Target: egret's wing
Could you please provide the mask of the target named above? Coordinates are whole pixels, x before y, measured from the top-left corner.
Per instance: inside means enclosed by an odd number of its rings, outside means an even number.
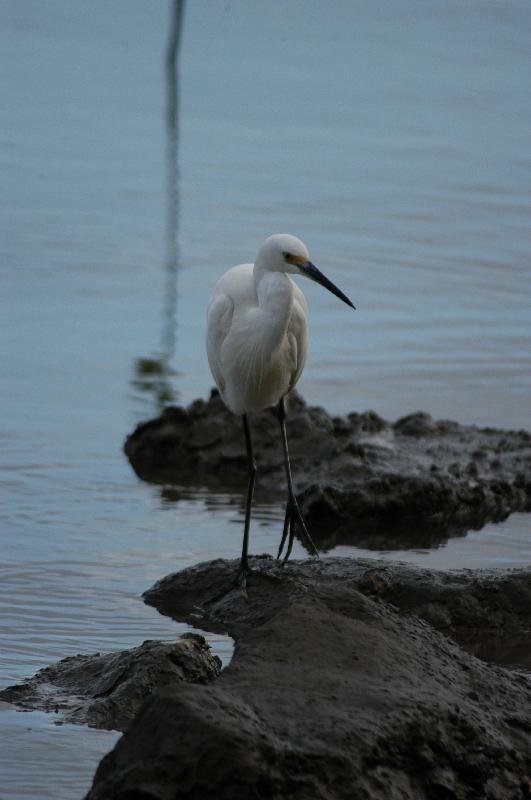
[[[297,383],[306,362],[308,347],[308,335],[307,316],[308,308],[304,296],[300,290],[296,286],[293,308],[289,324],[287,333],[292,365],[292,369],[289,388],[291,392]]]
[[[208,360],[211,371],[216,383],[222,394],[225,388],[225,381],[221,356],[222,345],[229,333],[234,313],[234,303],[228,295],[221,293],[213,297],[207,311],[207,331],[206,340]]]

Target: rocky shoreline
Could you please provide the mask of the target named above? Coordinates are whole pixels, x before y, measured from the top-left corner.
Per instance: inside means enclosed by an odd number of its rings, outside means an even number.
[[[145,593],[145,601],[177,620],[215,632],[228,632],[236,639],[233,660],[223,671],[201,636],[187,633],[176,643],[149,642],[119,654],[74,657],[41,671],[32,680],[2,692],[2,698],[27,709],[62,710],[66,720],[125,730],[125,734],[100,764],[87,800],[138,800],[260,798],[296,800],[363,797],[369,800],[446,798],[500,800],[530,798],[531,747],[531,568],[519,570],[462,571],[442,573],[374,560],[332,558],[280,564],[269,557],[252,558],[248,602],[232,584],[238,561],[215,560],[166,577]],[[512,670],[498,665],[512,662]]]
[[[233,659],[223,671],[202,636],[188,633],[175,642],[146,642],[128,652],[71,657],[41,671],[32,679],[0,692],[0,697],[25,709],[60,710],[65,720],[124,731],[123,737],[101,762],[86,800],[348,800],[523,800],[531,798],[531,569],[435,571],[375,559],[325,558],[281,564],[268,556],[252,557],[247,601],[233,583],[239,562],[216,559],[165,577],[143,595],[161,613],[206,631],[228,634],[236,641]],[[433,546],[516,511],[531,511],[531,437],[526,431],[504,431],[466,426],[416,413],[389,424],[371,411],[336,418],[292,395],[288,423],[293,469],[302,507],[321,552],[343,543],[383,549]],[[168,408],[159,418],[140,425],[127,439],[124,450],[139,477],[166,485],[245,488],[246,462],[239,420],[229,413],[214,390],[208,401],[196,401],[187,408]],[[260,490],[280,497],[284,490],[284,474],[275,415],[267,411],[251,419]]]
[[[40,670],[30,679],[0,691],[0,700],[11,703],[24,710],[37,710],[60,713],[64,722],[83,724],[102,729],[126,731],[143,704],[156,690],[183,682],[207,683],[220,676],[221,661],[212,654],[203,636],[187,632],[176,642],[145,641],[138,647],[129,650],[105,654],[97,653],[88,655],[80,654],[67,658]]]
[[[530,641],[531,571],[448,573],[430,582],[428,571],[344,559],[298,562],[281,567],[270,559],[254,559],[247,603],[238,590],[228,589],[238,563],[215,560],[167,577],[146,593],[146,600],[164,613],[213,631],[229,630],[237,642],[232,662],[212,684],[201,686],[184,683],[155,692],[111,753],[102,760],[86,800],[129,800],[281,798],[323,800],[359,797],[371,800],[443,798],[502,800],[530,797],[531,755],[531,683],[524,675],[479,660],[453,641],[467,638],[467,626],[479,624],[499,638],[509,626]],[[434,622],[445,628],[445,635],[435,629]],[[478,611],[470,620],[470,607]]]

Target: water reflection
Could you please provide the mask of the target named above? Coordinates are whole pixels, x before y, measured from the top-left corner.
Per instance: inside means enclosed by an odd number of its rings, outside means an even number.
[[[363,550],[370,552],[417,551],[421,550],[425,552],[443,547],[453,540],[467,537],[472,531],[480,531],[486,526],[495,526],[509,517],[508,513],[492,521],[478,515],[477,519],[461,523],[440,522],[413,518],[398,522],[391,519],[385,522],[361,518],[335,522],[329,518],[325,520],[311,516],[307,519],[315,545],[320,553],[330,555],[340,547],[356,556],[356,551]],[[221,477],[210,481],[204,480],[199,484],[191,478],[186,483],[177,479],[173,482],[160,478],[160,495],[163,507],[189,501],[200,501],[208,511],[232,508],[235,513],[233,521],[242,526],[245,514],[245,484],[237,485],[237,479],[224,481]],[[268,491],[259,488],[255,495],[252,517],[253,523],[271,525],[271,545],[274,549],[274,538],[273,529],[277,529],[280,538],[284,516],[284,498],[282,493]],[[297,527],[296,535],[302,554],[311,552]],[[142,476],[148,483],[159,483],[153,476]]]
[[[340,556],[354,558],[370,558],[375,556],[393,561],[401,561],[434,569],[484,568],[521,566],[531,560],[531,543],[529,537],[529,513],[516,511],[503,520],[488,522],[478,520],[476,524],[472,524],[442,528],[430,523],[412,522],[399,526],[369,525],[366,520],[354,521],[325,530],[319,526],[318,520],[309,520],[312,537],[322,556]],[[227,536],[227,522],[234,526],[234,537],[225,540],[222,557],[237,557],[245,512],[245,488],[243,484],[238,491],[234,486],[223,488],[218,484],[200,487],[182,483],[167,483],[158,487],[161,509],[174,513],[175,505],[186,506],[202,507],[222,538]],[[275,555],[280,539],[284,514],[283,496],[259,489],[254,500],[251,536],[251,552],[255,554],[265,552]],[[308,555],[303,539],[297,536],[294,557],[303,558]],[[214,520],[224,520],[225,527],[217,524]]]
[[[176,348],[179,256],[179,185],[178,153],[179,145],[179,55],[183,25],[185,0],[173,0],[170,5],[170,15],[169,32],[164,61],[166,86],[166,195],[166,242],[165,275],[162,320],[161,349],[157,357],[146,357],[135,359],[133,385],[137,389],[154,397],[156,410],[161,410],[168,403],[176,399],[177,395],[172,379],[179,373],[171,366]]]
[[[314,524],[312,528],[312,536],[319,551],[323,553],[329,553],[339,547],[353,548],[376,552],[419,550],[428,551],[446,545],[450,540],[465,537],[472,531],[480,531],[491,519],[478,516],[476,520],[465,523],[438,523],[434,520],[412,519],[397,523],[390,519],[387,523],[368,521],[364,519],[350,519],[335,526]],[[508,517],[508,513],[493,522],[500,522]]]

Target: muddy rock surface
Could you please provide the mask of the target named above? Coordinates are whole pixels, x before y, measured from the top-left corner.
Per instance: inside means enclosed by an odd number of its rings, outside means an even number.
[[[253,559],[248,602],[231,586],[238,564],[220,560],[199,565],[163,579],[145,594],[146,600],[164,613],[214,631],[226,630],[237,639],[233,660],[216,681],[204,686],[183,683],[154,692],[115,749],[102,760],[86,800],[169,800],[177,797],[192,800],[247,800],[251,799],[336,800],[359,798],[366,800],[522,800],[530,797],[531,753],[531,685],[525,675],[479,660],[433,626],[444,614],[447,631],[459,639],[467,601],[476,608],[479,625],[489,626],[489,608],[498,615],[492,625],[503,627],[502,617],[510,618],[511,600],[523,594],[522,606],[517,604],[514,625],[524,631],[524,611],[529,625],[530,575],[524,571],[440,576],[432,587],[427,571],[341,559],[299,562],[280,567],[270,559]]]
[[[433,420],[429,415],[419,412],[389,423],[373,412],[353,413],[345,417],[333,417],[321,408],[307,406],[296,392],[290,398],[287,424],[294,477],[303,509],[318,547],[325,551],[339,544],[379,547],[433,546],[472,527],[503,519],[514,511],[531,511],[531,435],[524,431],[504,431]],[[159,418],[140,425],[126,440],[125,451],[138,476],[149,481],[245,487],[247,470],[241,420],[228,411],[215,390],[208,401],[197,400],[187,408],[167,408]],[[276,493],[284,492],[285,482],[277,419],[272,409],[250,418],[258,470],[258,489]]]
[[[183,682],[208,683],[220,674],[221,664],[218,658],[212,655],[204,637],[187,632],[176,642],[145,641],[141,646],[130,650],[108,654],[78,655],[64,659],[39,671],[32,679],[0,691],[0,699],[25,709],[61,712],[66,722],[85,723],[97,728],[126,730],[144,702],[155,690],[168,685],[173,687]]]

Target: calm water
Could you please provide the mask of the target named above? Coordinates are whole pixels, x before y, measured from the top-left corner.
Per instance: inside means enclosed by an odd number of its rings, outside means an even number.
[[[85,3],[4,0],[0,5],[0,63],[3,98],[0,136],[1,194],[1,463],[0,685],[6,685],[67,654],[132,647],[146,638],[173,638],[184,630],[143,605],[139,594],[158,577],[200,560],[237,554],[241,542],[240,498],[188,492],[177,503],[134,477],[121,453],[122,440],[138,420],[154,414],[163,396],[187,402],[208,392],[211,382],[203,349],[204,306],[215,277],[230,264],[252,259],[263,237],[284,230],[306,239],[315,262],[356,302],[355,315],[314,285],[305,286],[311,309],[312,350],[300,388],[308,400],[338,412],[371,408],[389,419],[416,409],[481,425],[530,428],[531,106],[529,102],[531,10],[528,2],[295,2],[192,2],[185,10],[177,85],[163,68],[171,5],[128,0]],[[110,748],[117,735],[59,724],[53,715],[21,714],[6,705],[0,709],[2,734],[0,799],[65,800],[83,796],[100,756]],[[396,552],[389,555],[436,567],[531,564],[531,532],[527,515],[515,516],[431,552]],[[253,531],[253,550],[273,550],[279,536],[279,507],[263,507]],[[218,637],[212,644],[227,659],[230,643]],[[168,97],[179,93],[178,127]]]

